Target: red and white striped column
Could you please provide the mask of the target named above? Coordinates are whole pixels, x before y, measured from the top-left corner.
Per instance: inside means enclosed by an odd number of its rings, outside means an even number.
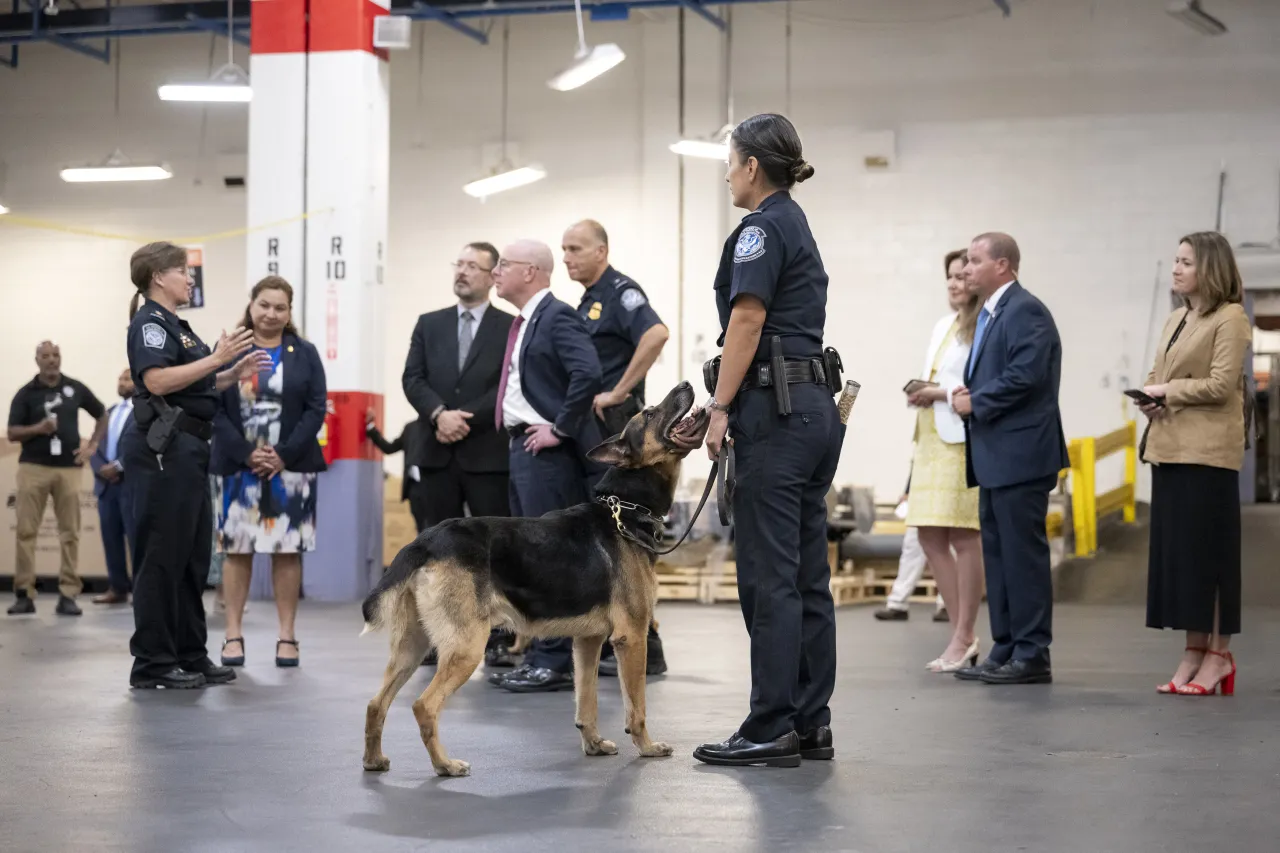
[[[247,236],[248,285],[268,274],[283,275],[295,288],[295,320],[321,355],[327,375],[329,413],[321,436],[330,470],[320,478],[317,550],[305,557],[305,592],[311,600],[347,601],[362,598],[381,571],[383,479],[380,455],[363,436],[367,408],[382,412],[383,269],[386,249],[389,154],[389,69],[385,52],[372,47],[374,18],[388,13],[388,0],[254,0],[252,7],[251,105],[249,137],[248,224],[256,229]]]

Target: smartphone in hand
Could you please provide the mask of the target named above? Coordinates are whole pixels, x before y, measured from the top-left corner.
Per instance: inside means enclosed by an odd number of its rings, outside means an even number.
[[[1152,397],[1141,390],[1137,389],[1124,390],[1124,394],[1132,399],[1140,405],[1146,406],[1148,405],[1160,407],[1165,407],[1165,402],[1161,399]]]
[[[902,390],[909,395],[917,392],[926,388],[938,386],[936,382],[930,382],[918,379],[911,379]]]

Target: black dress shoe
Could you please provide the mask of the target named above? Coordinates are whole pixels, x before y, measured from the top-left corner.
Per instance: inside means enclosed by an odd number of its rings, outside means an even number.
[[[82,610],[73,599],[65,596],[60,596],[55,611],[58,615],[75,616],[82,616]]]
[[[182,667],[183,672],[203,675],[206,684],[225,684],[236,680],[236,672],[232,667],[216,665],[209,661],[203,665],[188,667]]]
[[[142,689],[151,689],[162,687],[169,689],[188,689],[202,687],[206,682],[203,674],[187,672],[176,667],[159,676],[142,675],[134,675],[130,677],[130,683],[132,687]]]
[[[905,621],[909,619],[909,610],[885,607],[879,609],[874,612],[874,618],[879,621]]]
[[[829,726],[821,726],[799,736],[799,749],[801,758],[807,760],[831,760],[834,756],[834,752],[832,734]]]
[[[996,670],[1005,664],[993,661],[989,658],[974,666],[963,668],[954,672],[955,678],[968,681],[978,681],[982,680],[984,674]]]
[[[737,733],[725,742],[713,744],[704,744],[695,749],[693,755],[698,760],[712,765],[735,766],[797,767],[801,765],[800,737],[793,731],[769,743],[752,743]]]
[[[1039,660],[1013,660],[1000,667],[982,674],[981,680],[988,684],[1046,684],[1052,682],[1051,666],[1047,662]]]
[[[500,686],[509,678],[521,676],[528,673],[533,668],[526,664],[522,664],[508,672],[498,672],[492,673],[487,676],[487,680],[492,684],[496,686]]]
[[[7,615],[16,615],[33,614],[37,611],[33,600],[24,593],[16,598],[15,602],[7,611]]]
[[[544,668],[530,667],[509,673],[498,682],[498,686],[510,692],[521,693],[553,692],[565,689],[573,689],[574,685],[572,673],[563,673]]]

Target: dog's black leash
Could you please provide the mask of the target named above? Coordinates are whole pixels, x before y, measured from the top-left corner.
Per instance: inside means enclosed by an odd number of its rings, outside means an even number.
[[[634,512],[645,517],[659,534],[663,526],[661,518],[654,515],[648,508],[621,500],[615,496],[599,496],[596,501],[604,504],[610,509],[619,533],[657,556],[663,556],[671,553],[683,543],[691,531],[708,499],[713,486],[717,487],[719,515],[722,523],[727,525],[731,523],[732,515],[731,502],[733,487],[734,456],[731,445],[726,441],[722,448],[720,457],[714,462],[700,501],[681,537],[671,547],[661,550],[642,540],[626,528],[622,521],[621,514],[624,510]]]

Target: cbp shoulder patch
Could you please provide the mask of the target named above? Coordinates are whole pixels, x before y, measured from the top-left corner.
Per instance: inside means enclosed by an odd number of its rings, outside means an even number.
[[[764,230],[758,226],[750,225],[743,228],[739,236],[734,252],[734,263],[743,263],[755,260],[765,254],[765,242],[766,236]]]
[[[160,349],[165,346],[167,339],[167,334],[163,328],[157,324],[152,323],[148,323],[143,326],[143,342],[146,347]]]
[[[630,288],[623,291],[620,297],[620,301],[623,307],[629,312],[633,311],[645,304],[647,300],[643,293],[638,288]]]

